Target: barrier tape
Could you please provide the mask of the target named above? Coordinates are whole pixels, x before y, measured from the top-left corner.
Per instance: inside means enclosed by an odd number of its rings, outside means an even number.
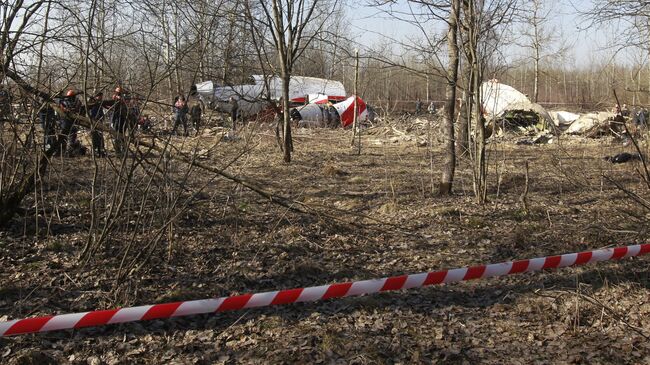
[[[5,336],[61,330],[120,323],[177,317],[286,304],[315,301],[421,287],[425,286],[508,275],[526,272],[533,272],[549,269],[583,265],[596,262],[626,258],[650,253],[650,244],[636,245],[605,249],[485,265],[376,279],[267,292],[201,300],[188,301],[68,314],[37,317],[0,322],[0,336]]]

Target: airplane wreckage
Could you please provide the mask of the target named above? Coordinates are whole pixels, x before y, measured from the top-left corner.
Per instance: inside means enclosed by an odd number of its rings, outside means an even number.
[[[551,143],[554,135],[562,133],[583,135],[589,137],[608,135],[623,136],[623,132],[619,122],[615,121],[616,113],[608,112],[577,114],[565,111],[548,111],[538,103],[534,103],[524,94],[512,87],[494,79],[484,82],[481,87],[483,116],[488,130],[488,135],[496,136],[509,131],[523,133],[536,132],[540,138],[534,138],[531,143]],[[374,120],[374,112],[360,97],[348,96],[342,83],[338,81],[311,77],[291,76],[289,87],[289,94],[292,117],[297,115],[301,125],[315,127],[334,126],[347,127],[353,123],[354,115],[354,102],[356,97],[358,120]],[[232,96],[238,101],[240,115],[244,117],[273,118],[282,94],[282,80],[278,77],[266,77],[259,75],[253,75],[250,83],[230,86],[216,85],[210,80],[196,85],[196,90],[205,103],[223,112],[230,112],[231,105],[229,101]],[[629,124],[628,129],[633,130],[639,123],[639,112],[624,117]],[[643,110],[643,124],[649,120],[648,112]]]
[[[552,143],[555,136],[563,133],[569,135],[580,135],[590,138],[596,138],[609,135],[625,140],[629,138],[628,133],[636,134],[640,127],[645,127],[650,116],[646,109],[614,111],[605,111],[581,114],[564,111],[548,111],[539,104],[530,101],[527,96],[510,86],[500,83],[496,80],[491,80],[483,83],[481,88],[483,112],[488,130],[494,135],[498,135],[507,131],[522,132],[526,134],[533,132],[537,134],[534,138],[521,141],[521,144],[529,144]]]
[[[356,97],[358,120],[370,119],[372,116],[367,105],[360,97],[353,96],[347,96],[343,84],[338,81],[302,76],[291,76],[289,84],[289,95],[292,117],[296,115],[303,125],[310,126],[325,126],[333,120],[339,122],[341,127],[347,127],[353,123],[354,115],[354,102]],[[197,92],[206,103],[221,111],[229,112],[231,108],[230,98],[234,97],[238,101],[239,112],[242,117],[263,116],[275,115],[274,106],[278,104],[281,99],[283,82],[279,77],[265,77],[261,75],[254,75],[250,84],[227,86],[216,85],[211,81],[202,82],[196,85]]]
[[[554,129],[555,125],[554,121],[550,114],[539,104],[531,102],[527,96],[514,88],[508,85],[500,83],[495,79],[482,83],[481,90],[483,110],[483,114],[488,124],[498,131],[507,129],[535,127],[540,130],[547,129]]]

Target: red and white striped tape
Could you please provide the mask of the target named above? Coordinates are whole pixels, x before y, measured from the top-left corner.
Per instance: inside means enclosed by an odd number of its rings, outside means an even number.
[[[159,319],[243,309],[301,302],[308,302],[388,291],[414,288],[438,284],[485,278],[571,266],[643,255],[650,253],[650,243],[631,246],[612,248],[531,259],[424,273],[353,282],[292,289],[211,299],[189,301],[69,314],[38,317],[0,322],[0,336],[6,336],[60,330],[155,319]]]

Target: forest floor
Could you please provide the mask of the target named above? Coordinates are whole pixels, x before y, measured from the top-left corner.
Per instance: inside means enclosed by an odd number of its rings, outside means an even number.
[[[562,137],[550,145],[516,146],[513,137],[490,141],[488,203],[478,205],[473,197],[471,169],[468,160],[460,158],[453,196],[441,198],[433,193],[441,169],[442,151],[423,134],[399,126],[371,128],[363,133],[361,155],[350,147],[351,131],[320,129],[295,129],[293,162],[284,164],[271,128],[247,128],[236,141],[220,141],[210,130],[198,137],[171,137],[178,148],[201,150],[201,162],[218,166],[235,159],[227,171],[258,181],[266,189],[332,213],[319,216],[300,214],[278,206],[238,185],[198,170],[191,170],[185,185],[191,191],[201,190],[174,223],[174,227],[140,270],[116,283],[116,275],[128,238],[119,228],[85,266],[77,259],[88,237],[87,197],[94,170],[91,156],[55,160],[47,189],[41,189],[48,217],[40,216],[33,200],[25,204],[25,217],[16,218],[14,226],[0,234],[0,321],[31,316],[196,299],[382,277],[647,242],[650,215],[612,183],[611,179],[647,199],[650,191],[637,172],[644,169],[638,162],[614,165],[604,161],[603,157],[632,149],[610,138]],[[0,339],[0,362],[12,364],[88,364],[339,363],[343,364],[394,363],[524,364],[537,363],[650,363],[650,256],[572,268],[320,302],[56,332]],[[525,160],[529,165],[528,210],[521,205],[520,197],[525,188]],[[135,244],[141,245],[153,230],[138,235]],[[35,221],[42,225],[37,235]]]

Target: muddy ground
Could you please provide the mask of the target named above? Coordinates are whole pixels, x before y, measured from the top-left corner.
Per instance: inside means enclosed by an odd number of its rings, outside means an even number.
[[[188,205],[152,249],[149,259],[137,270],[116,281],[121,260],[145,248],[157,230],[134,219],[138,206],[125,205],[131,211],[84,266],[78,262],[90,229],[88,205],[95,166],[90,156],[58,159],[36,196],[25,202],[25,214],[0,236],[0,320],[40,315],[203,298],[381,277],[646,242],[650,215],[612,181],[648,200],[650,190],[637,172],[644,170],[640,162],[612,165],[602,157],[633,149],[611,138],[592,140],[565,136],[547,145],[517,146],[513,137],[490,142],[488,203],[480,206],[473,197],[471,171],[467,158],[459,161],[454,197],[436,198],[434,185],[440,173],[441,154],[437,142],[429,143],[428,133],[397,124],[364,130],[361,154],[350,148],[350,131],[318,129],[294,131],[294,162],[283,164],[272,129],[264,126],[243,130],[238,141],[220,141],[216,127],[197,137],[171,137],[175,147],[196,152],[200,162],[214,166],[229,164],[228,171],[258,181],[265,189],[297,200],[319,213],[310,215],[293,212],[231,182],[196,168],[189,171],[183,163],[172,162],[169,180],[181,181],[177,193]],[[499,363],[650,363],[650,257],[615,262],[339,300],[118,325],[0,339],[0,362],[12,364],[70,363],[87,364],[173,363],[178,364],[249,363]],[[101,160],[98,168],[107,192],[112,184],[110,163]],[[525,186],[525,160],[529,163],[528,209],[520,203]],[[142,172],[135,171],[138,187],[146,185]],[[99,210],[100,220],[108,214],[110,204]],[[154,218],[159,206],[146,207]],[[110,151],[112,167],[120,163]]]

